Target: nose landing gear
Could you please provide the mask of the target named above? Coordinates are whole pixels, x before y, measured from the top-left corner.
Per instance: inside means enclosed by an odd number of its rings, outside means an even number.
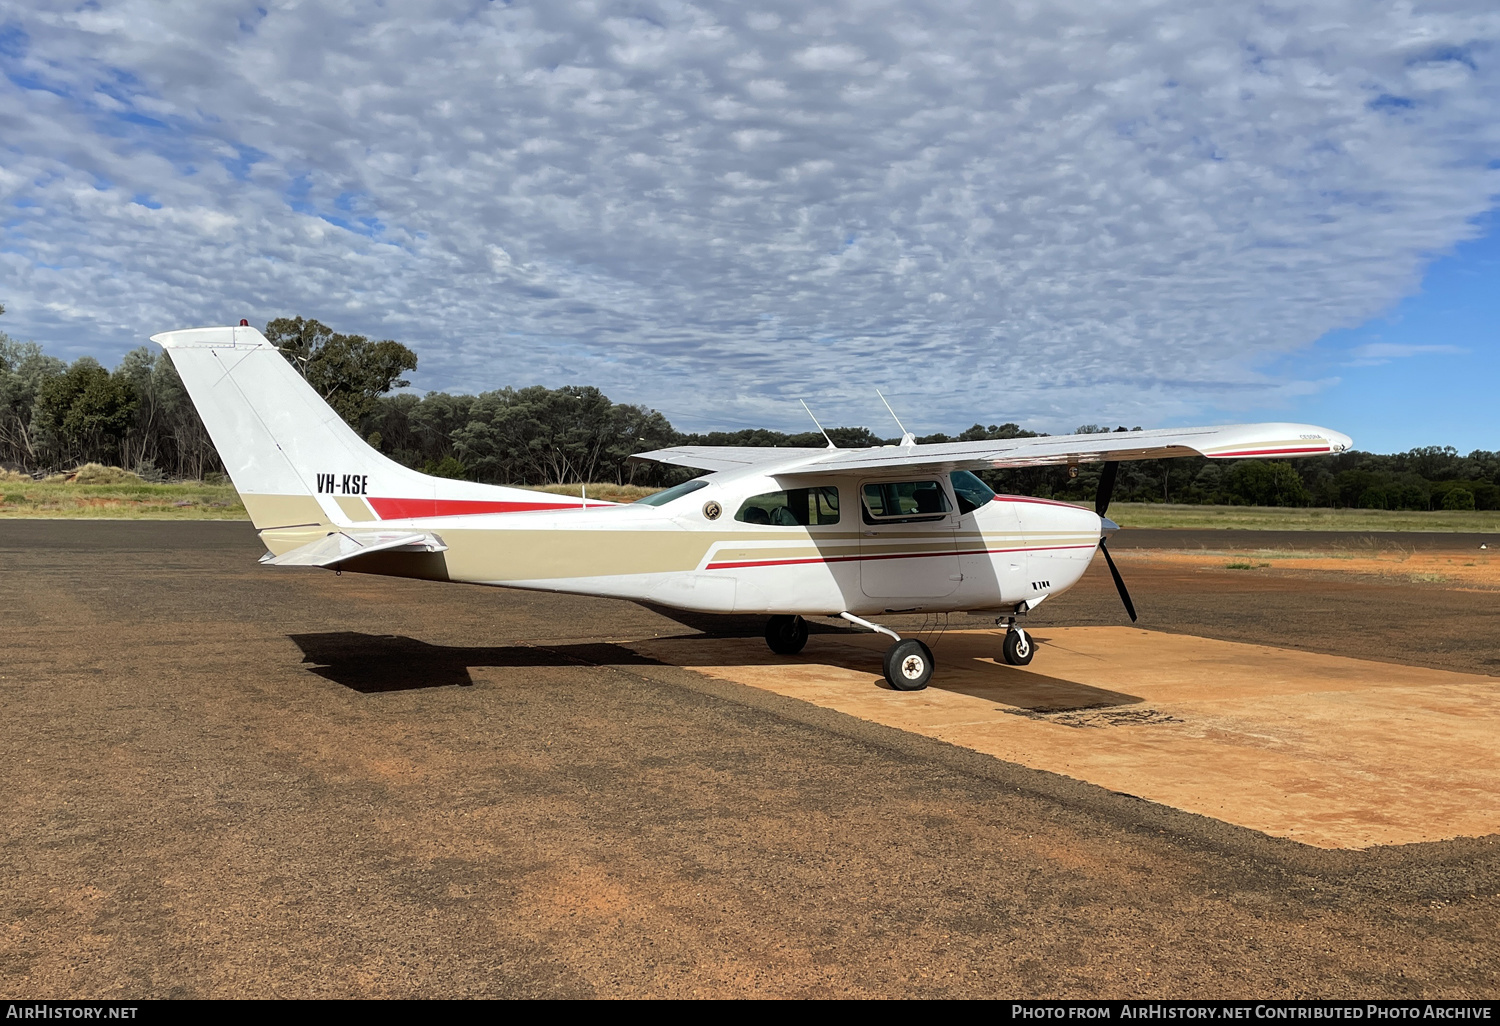
[[[1020,666],[1029,665],[1035,653],[1035,644],[1022,628],[1012,623],[1004,638],[1002,649],[1004,660],[1011,665]]]

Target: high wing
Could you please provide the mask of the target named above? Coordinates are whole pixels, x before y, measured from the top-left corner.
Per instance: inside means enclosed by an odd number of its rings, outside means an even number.
[[[1171,458],[1198,455],[1216,459],[1257,457],[1288,458],[1343,452],[1353,444],[1347,435],[1312,425],[1284,423],[1257,424],[1039,437],[850,449],[819,449],[703,447],[684,446],[640,454],[634,458],[714,470],[757,466],[802,474],[934,466],[974,470],[998,468]]]
[[[832,451],[822,448],[728,446],[678,446],[631,456],[635,459],[713,471],[738,470],[760,465],[804,460],[811,456]]]
[[[259,561],[265,565],[327,567],[348,563],[363,556],[385,551],[430,552],[445,551],[447,547],[438,536],[429,532],[392,532],[348,530],[333,532],[322,538],[277,556],[268,554]]]

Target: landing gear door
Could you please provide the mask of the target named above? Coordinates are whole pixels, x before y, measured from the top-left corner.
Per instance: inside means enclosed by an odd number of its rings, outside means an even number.
[[[860,547],[861,589],[867,597],[890,600],[893,610],[921,604],[922,600],[945,597],[958,589],[962,580],[955,534],[956,508],[942,480],[931,478],[863,482],[860,487]]]

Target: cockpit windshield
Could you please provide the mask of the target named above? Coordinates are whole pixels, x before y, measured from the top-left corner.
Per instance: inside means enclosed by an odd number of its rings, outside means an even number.
[[[957,498],[960,514],[966,514],[984,506],[994,499],[996,493],[972,472],[959,470],[950,473],[950,480]]]

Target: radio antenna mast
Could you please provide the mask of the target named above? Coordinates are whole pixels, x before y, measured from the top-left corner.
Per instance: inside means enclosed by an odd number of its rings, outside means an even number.
[[[900,445],[904,447],[908,447],[915,444],[915,438],[913,434],[906,429],[881,391],[876,389],[878,395],[897,424],[899,429],[903,432]]]
[[[832,449],[836,449],[837,447],[828,435],[826,431],[811,410],[805,400],[799,400],[810,417],[823,435],[828,444],[827,448]]]

